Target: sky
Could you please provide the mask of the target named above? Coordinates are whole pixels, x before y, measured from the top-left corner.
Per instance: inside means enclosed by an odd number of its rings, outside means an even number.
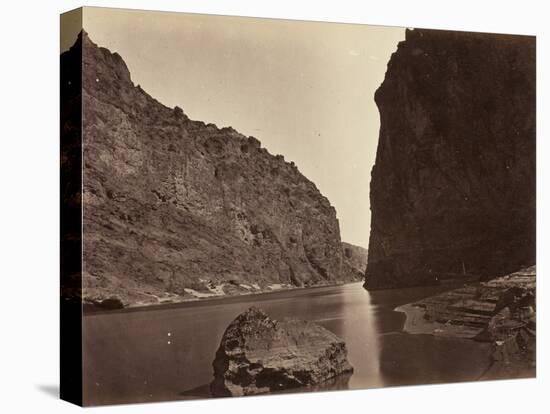
[[[379,114],[373,95],[384,78],[388,60],[405,34],[405,28],[392,27],[237,17],[85,7],[81,24],[95,43],[121,55],[130,70],[132,81],[168,107],[180,106],[191,119],[214,123],[219,127],[231,126],[244,135],[256,137],[271,154],[283,154],[287,161],[294,161],[302,174],[315,183],[336,209],[343,241],[367,247],[370,229],[370,210],[369,195],[370,173],[375,159],[379,128]],[[80,28],[80,19],[61,18],[66,28],[61,39],[61,49],[65,50],[73,43]]]

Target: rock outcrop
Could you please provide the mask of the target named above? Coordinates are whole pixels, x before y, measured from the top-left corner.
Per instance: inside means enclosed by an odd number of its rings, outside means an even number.
[[[374,96],[380,112],[381,126],[376,160],[373,168],[370,191],[372,220],[366,280],[367,289],[391,288],[434,283],[439,279],[456,275],[476,275],[487,278],[506,274],[535,263],[535,37],[413,29],[406,32],[406,38],[391,57],[384,81]]]
[[[282,155],[272,156],[254,137],[245,137],[230,127],[221,128],[189,119],[180,107],[167,108],[132,82],[129,70],[120,55],[94,44],[84,32],[73,48],[61,56],[62,66],[82,64],[83,190],[83,294],[86,301],[97,302],[115,295],[126,305],[155,303],[218,295],[246,293],[266,290],[270,286],[299,287],[355,280],[356,274],[343,259],[338,220],[334,209],[313,183],[301,174],[294,163],[285,161]],[[71,92],[80,80],[65,79],[63,92]]]
[[[431,334],[436,336],[451,337],[491,342],[493,346],[493,363],[484,378],[506,378],[534,376],[536,364],[536,271],[534,266],[514,273],[475,285],[468,285],[410,304],[396,308],[407,315],[404,331],[414,334]]]
[[[238,396],[258,394],[314,385],[346,373],[351,373],[353,369],[347,360],[347,352],[345,343],[330,331],[312,322],[290,319],[282,321],[274,321],[260,309],[251,308],[238,316],[228,327],[225,332],[213,363],[214,377],[210,388],[213,396]]]
[[[344,261],[361,277],[364,275],[366,269],[368,253],[367,249],[359,246],[344,242],[342,242],[343,254]]]

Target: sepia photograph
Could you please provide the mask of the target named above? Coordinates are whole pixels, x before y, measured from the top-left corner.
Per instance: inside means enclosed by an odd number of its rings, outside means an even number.
[[[526,378],[536,377],[536,36],[106,8],[85,7],[61,14],[60,72],[61,114],[61,398],[85,406],[118,404]]]
[[[2,283],[0,361],[1,413],[88,414],[159,414],[350,414],[354,412],[409,414],[539,414],[550,407],[550,365],[547,327],[550,257],[545,252],[550,233],[549,157],[550,35],[545,2],[401,0],[380,1],[238,0],[57,0],[53,2],[24,0],[4,3],[0,33],[2,41],[0,148],[0,242]]]

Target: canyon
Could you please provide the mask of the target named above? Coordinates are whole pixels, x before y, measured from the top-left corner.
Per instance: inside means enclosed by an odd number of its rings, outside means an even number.
[[[336,284],[360,280],[363,270],[357,268],[357,262],[367,258],[343,247],[335,209],[314,183],[301,174],[297,165],[267,151],[256,138],[242,135],[231,127],[219,128],[215,125],[189,119],[180,107],[167,108],[132,82],[130,72],[121,56],[96,45],[83,30],[74,46],[62,55],[62,94],[68,101],[81,98],[82,110],[82,208],[83,242],[82,295],[86,303],[112,308],[173,302],[202,298],[263,292],[278,289]],[[61,119],[66,133],[77,129],[78,117]],[[77,187],[64,196],[65,200],[81,196]],[[78,64],[82,70],[82,79],[71,78],[80,74]]]

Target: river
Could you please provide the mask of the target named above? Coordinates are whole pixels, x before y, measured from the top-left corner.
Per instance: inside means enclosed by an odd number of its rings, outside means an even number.
[[[355,370],[351,375],[316,388],[320,390],[372,388],[390,386],[477,380],[489,366],[489,345],[466,340],[439,338],[428,335],[410,335],[402,332],[405,316],[393,308],[443,291],[449,287],[425,287],[368,292],[358,283],[337,286],[313,288],[184,303],[176,305],[88,314],[84,316],[83,327],[84,404],[91,405],[160,401],[209,397],[208,385],[212,378],[211,364],[225,329],[237,315],[251,306],[260,307],[275,319],[294,317],[317,322],[344,339],[348,349],[348,359]]]

